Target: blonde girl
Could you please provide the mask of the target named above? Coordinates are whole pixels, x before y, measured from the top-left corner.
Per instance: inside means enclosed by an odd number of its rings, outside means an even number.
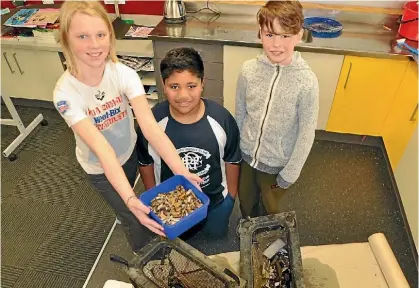
[[[144,89],[139,77],[134,70],[117,61],[115,46],[115,37],[112,25],[104,8],[99,2],[83,1],[66,1],[61,8],[60,22],[61,44],[66,60],[67,69],[58,81],[54,91],[54,105],[74,133],[76,141],[76,157],[81,166],[87,174],[92,184],[114,210],[122,224],[129,243],[135,252],[147,243],[150,232],[141,225],[158,234],[164,235],[162,226],[148,218],[149,209],[136,197],[132,188],[135,180],[138,160],[135,147],[137,136],[135,132],[133,115],[130,106],[134,112],[141,131],[174,173],[183,175],[195,183],[202,182],[199,177],[190,173],[184,165],[171,142],[157,124],[147,102]]]

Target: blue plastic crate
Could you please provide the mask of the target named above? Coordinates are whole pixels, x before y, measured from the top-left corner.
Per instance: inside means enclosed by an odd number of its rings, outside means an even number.
[[[333,19],[328,18],[324,17],[308,17],[304,19],[304,25],[303,23],[304,28],[311,31],[313,37],[322,38],[334,38],[338,37],[342,34],[343,26],[341,23]]]
[[[160,193],[167,193],[175,190],[178,185],[181,185],[187,190],[191,189],[192,191],[203,204],[201,207],[195,210],[190,214],[180,220],[176,223],[172,225],[164,224],[162,220],[152,211],[150,212],[150,216],[161,225],[163,226],[166,235],[168,239],[172,240],[185,232],[206,218],[208,209],[208,206],[210,201],[207,195],[200,191],[188,180],[184,176],[180,175],[175,175],[160,184],[145,192],[140,195],[139,198],[143,203],[144,205],[149,206],[151,205],[151,201]]]

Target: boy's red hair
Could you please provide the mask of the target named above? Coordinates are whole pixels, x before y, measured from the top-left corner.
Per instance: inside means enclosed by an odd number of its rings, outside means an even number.
[[[285,33],[295,35],[299,33],[303,27],[304,19],[302,10],[303,10],[301,3],[298,1],[269,1],[258,11],[257,16],[258,23],[261,29],[265,28],[270,32],[277,34],[277,31],[274,31],[273,24],[276,18],[281,26]],[[260,30],[258,36],[260,39]]]

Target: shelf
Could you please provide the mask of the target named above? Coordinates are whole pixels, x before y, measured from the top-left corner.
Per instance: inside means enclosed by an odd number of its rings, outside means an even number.
[[[158,100],[158,96],[157,92],[155,92],[151,94],[146,94],[146,98],[150,100]]]
[[[156,100],[148,99],[148,102],[150,106],[150,108],[154,107],[158,102],[158,100]]]
[[[151,40],[116,40],[116,54],[119,55],[142,57],[153,58],[154,54]],[[7,40],[1,39],[1,47],[9,47],[19,49],[52,51],[57,52],[62,52],[61,45],[60,43],[42,43],[31,41],[20,41],[17,39],[9,39]],[[135,45],[132,43],[135,42]]]
[[[151,40],[116,40],[116,51],[117,55],[133,56],[138,57],[153,58],[154,56],[152,42]]]
[[[143,85],[146,86],[155,86],[156,84],[156,82],[154,72],[148,72],[141,80]]]

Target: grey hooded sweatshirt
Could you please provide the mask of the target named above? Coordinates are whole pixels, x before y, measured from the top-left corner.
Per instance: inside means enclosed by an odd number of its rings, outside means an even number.
[[[240,146],[244,160],[257,170],[271,174],[277,174],[277,184],[282,188],[287,188],[297,180],[313,144],[317,122],[319,103],[319,90],[317,78],[299,52],[294,52],[292,62],[286,66],[271,63],[267,56],[263,53],[256,58],[244,62],[238,79],[236,95],[236,117],[241,137]]]

